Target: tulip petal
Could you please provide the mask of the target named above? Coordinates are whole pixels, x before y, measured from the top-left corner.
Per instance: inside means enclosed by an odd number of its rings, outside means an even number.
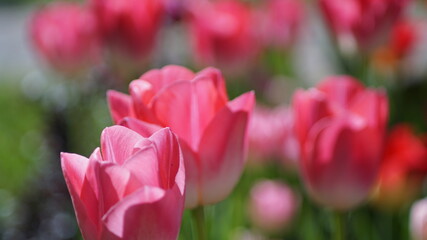
[[[152,123],[157,123],[158,121],[156,117],[153,114],[149,106],[153,97],[156,93],[153,91],[151,83],[143,80],[135,80],[131,82],[129,89],[132,99],[132,104],[135,115],[138,119]]]
[[[317,89],[325,93],[329,101],[341,105],[339,107],[348,108],[351,102],[354,97],[365,89],[363,85],[358,81],[354,78],[349,76],[333,76],[327,78],[318,85]]]
[[[77,154],[61,153],[61,164],[63,173],[72,201],[75,211],[78,223],[82,233],[85,239],[97,239],[99,222],[98,221],[99,217],[96,193],[94,191],[95,186],[90,184],[90,183],[86,177],[86,173],[88,170],[90,164],[90,160]]]
[[[122,165],[128,157],[129,158],[134,153],[135,145],[143,139],[139,134],[125,127],[119,126],[113,126],[104,129],[101,135],[101,148],[102,154],[104,161],[108,161],[118,163],[116,164]]]
[[[370,90],[366,90],[358,95],[353,101],[351,108],[352,112],[357,114],[366,119],[371,126],[378,129],[379,131],[384,132],[386,128],[386,124],[388,119],[388,115],[389,111],[387,98],[385,94],[381,92]]]
[[[154,69],[147,72],[140,77],[141,80],[145,80],[152,84],[152,91],[157,92],[161,89],[175,82],[180,81],[189,81],[194,78],[195,74],[187,68],[181,66],[173,65],[169,65],[159,69]]]
[[[103,219],[104,225],[106,230],[103,234],[102,239],[144,239],[151,240],[176,239],[178,235],[181,222],[184,199],[176,185],[171,189],[166,191],[159,188],[148,186],[144,186],[143,188],[135,192],[123,199],[108,212]]]
[[[119,125],[126,127],[136,132],[142,136],[147,138],[149,137],[156,132],[161,129],[161,127],[157,125],[148,123],[134,118],[131,118],[127,117],[120,121]]]
[[[254,92],[248,92],[228,103],[215,117],[206,129],[200,143],[199,150],[201,162],[200,161],[201,179],[201,199],[199,199],[201,204],[211,204],[220,201],[230,194],[239,179],[245,163],[247,143],[247,132],[249,119],[254,105]]]
[[[119,121],[125,117],[131,116],[132,115],[131,104],[131,100],[130,96],[127,95],[113,90],[109,90],[107,93],[107,98],[110,111],[112,118],[114,123],[118,123]]]
[[[143,185],[145,185],[157,187],[161,187],[159,177],[160,177],[159,172],[159,165],[157,157],[157,153],[153,146],[143,148],[136,153],[123,164],[123,167],[129,170],[135,178],[137,178],[139,182]]]
[[[185,207],[190,209],[198,206],[200,197],[201,181],[200,160],[197,154],[183,141],[181,141],[180,144],[183,153],[185,165]]]

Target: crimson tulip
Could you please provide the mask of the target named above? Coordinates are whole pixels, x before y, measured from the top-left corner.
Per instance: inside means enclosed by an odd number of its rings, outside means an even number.
[[[101,136],[101,148],[97,148],[89,158],[74,154],[66,153],[61,153],[61,163],[63,172],[73,203],[79,226],[85,240],[116,239],[177,239],[180,227],[184,207],[185,173],[183,161],[177,138],[168,128],[161,129],[148,138],[143,137],[130,129],[120,126],[114,126],[105,129]]]
[[[170,65],[160,69],[152,70],[144,74],[138,79],[131,82],[129,88],[130,96],[112,90],[108,92],[108,100],[111,114],[114,122],[123,124],[139,132],[141,122],[153,130],[160,127],[169,127],[179,138],[187,171],[186,180],[186,207],[193,208],[201,205],[212,204],[222,200],[228,196],[238,181],[245,162],[247,149],[247,129],[254,102],[254,92],[248,92],[231,101],[228,100],[224,80],[219,70],[212,68],[207,68],[196,74],[183,67]]]
[[[311,196],[319,203],[335,209],[346,210],[356,206],[367,198],[377,178],[383,152],[385,133],[388,115],[388,105],[386,95],[381,91],[366,88],[353,78],[345,76],[328,77],[316,87],[306,91],[298,90],[293,97],[293,105],[295,120],[295,128],[301,151],[301,157],[300,166],[305,184]]]

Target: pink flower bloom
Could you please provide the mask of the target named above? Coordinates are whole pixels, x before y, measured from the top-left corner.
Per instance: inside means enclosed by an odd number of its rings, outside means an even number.
[[[154,129],[159,126],[169,126],[179,138],[183,153],[187,171],[186,194],[186,207],[195,207],[199,205],[212,204],[222,200],[227,197],[240,177],[246,159],[247,143],[247,128],[254,101],[254,92],[248,92],[231,101],[228,100],[223,77],[218,69],[208,68],[196,74],[185,68],[177,66],[167,66],[161,69],[151,70],[132,82],[129,87],[131,96],[114,91],[108,91],[108,98],[110,109],[114,122],[124,124],[133,129],[140,129],[136,119],[150,123],[150,127]]]
[[[302,1],[298,0],[269,0],[264,2],[264,4],[258,13],[258,25],[261,38],[265,45],[275,47],[281,49],[288,47],[296,38],[304,17],[304,6]]]
[[[193,18],[190,24],[196,61],[204,65],[212,65],[227,69],[244,66],[252,61],[257,53],[259,48],[254,29],[254,15],[250,8],[238,1],[233,0],[228,1],[208,2],[208,1],[196,4],[192,11]]]
[[[348,209],[354,207],[366,199],[377,177],[383,152],[385,133],[388,115],[388,104],[386,95],[382,92],[365,88],[355,79],[345,76],[328,77],[315,88],[306,91],[298,90],[293,97],[293,108],[295,112],[295,129],[301,149],[301,168],[306,187],[311,195],[317,202],[336,209]]]
[[[274,233],[283,230],[291,221],[297,212],[299,205],[299,200],[292,190],[286,185],[277,181],[265,180],[257,183],[252,189],[250,195],[249,210],[250,218],[253,224],[265,231]]]
[[[401,16],[405,8],[411,0],[321,0],[320,5],[327,22],[336,35],[338,39],[349,37],[353,39],[361,49],[368,50],[383,43],[387,38],[392,27]]]
[[[299,158],[299,147],[293,129],[293,113],[291,109],[282,106],[270,109],[259,105],[257,105],[254,110],[249,129],[249,151],[251,159],[257,161],[264,161],[273,158],[281,160],[286,164],[291,163]]]
[[[36,12],[32,19],[30,27],[31,35],[31,39],[37,51],[51,66],[60,71],[69,74],[77,73],[96,63],[99,59],[100,49],[98,36],[96,34],[96,24],[95,19],[87,9],[78,4],[63,2],[59,2],[48,5]]]
[[[96,148],[89,159],[76,154],[62,153],[61,158],[62,169],[73,203],[78,222],[83,235],[86,240],[101,239],[176,239],[179,232],[184,205],[184,198],[185,174],[182,156],[177,139],[167,127],[158,131],[148,138],[144,138],[130,129],[120,126],[114,126],[105,129],[101,136],[101,148]]]
[[[143,60],[149,56],[153,49],[156,41],[156,37],[161,25],[165,12],[163,0],[91,0],[93,10],[97,18],[100,32],[105,42],[110,48],[114,55],[118,55],[123,58],[127,58],[132,61],[136,61]]]
[[[410,231],[412,236],[414,240],[423,240],[427,239],[427,198],[418,201],[413,204],[411,209],[410,216]]]

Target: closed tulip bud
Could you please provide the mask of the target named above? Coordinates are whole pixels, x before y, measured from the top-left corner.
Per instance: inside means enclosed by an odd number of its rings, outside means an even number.
[[[427,199],[423,199],[418,201],[413,204],[410,213],[410,231],[413,238],[413,240],[426,240],[427,238]]]
[[[99,60],[100,54],[100,47],[99,40],[96,29],[96,22],[94,17],[88,9],[78,4],[63,2],[65,3],[55,3],[48,5],[36,12],[32,19],[30,27],[31,35],[31,39],[38,53],[55,69],[63,73],[72,75],[81,72],[94,65]]]
[[[384,44],[389,35],[393,25],[399,20],[408,4],[412,0],[383,0],[379,1],[367,0],[320,0],[320,6],[327,23],[335,34],[338,41],[351,39],[356,43],[360,50],[371,50],[375,47]]]
[[[185,174],[182,156],[177,139],[169,129],[161,129],[148,138],[143,137],[130,129],[120,126],[114,126],[105,129],[101,136],[101,148],[96,148],[89,159],[79,155],[67,153],[61,153],[61,163],[63,172],[72,200],[80,229],[85,240],[117,239],[177,239],[180,227],[184,205]]]
[[[223,77],[218,69],[208,68],[196,74],[185,68],[177,66],[167,66],[161,69],[152,70],[144,74],[138,79],[131,82],[129,88],[130,96],[114,91],[108,91],[108,101],[114,122],[123,124],[135,130],[139,129],[140,121],[154,129],[158,127],[169,127],[178,136],[183,153],[187,171],[186,182],[186,207],[191,208],[201,205],[212,204],[222,200],[228,196],[236,184],[244,167],[247,151],[247,132],[248,124],[254,103],[254,92],[248,92],[231,101],[228,98]]]
[[[294,217],[298,210],[299,204],[299,200],[293,191],[286,185],[277,181],[265,180],[257,183],[252,189],[250,194],[249,209],[249,213],[251,221],[255,226],[268,233],[278,233],[287,227]]]
[[[259,46],[254,29],[254,14],[249,7],[243,3],[236,0],[231,0],[227,1],[209,2],[208,1],[197,4],[192,9],[192,19],[190,23],[191,36],[193,40],[194,53],[196,61],[202,65],[213,65],[229,70],[237,68],[242,68],[250,64],[258,52]]]
[[[387,97],[383,92],[366,88],[353,78],[344,76],[328,77],[316,87],[306,91],[300,90],[296,92],[293,98],[293,107],[295,115],[295,129],[300,146],[301,157],[300,166],[305,184],[310,195],[319,203],[334,209],[345,210],[352,208],[363,202],[368,196],[377,178],[382,156],[388,113]]]

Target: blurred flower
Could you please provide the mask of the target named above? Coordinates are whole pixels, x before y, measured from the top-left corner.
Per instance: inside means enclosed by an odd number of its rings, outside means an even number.
[[[259,49],[259,43],[256,38],[254,27],[254,21],[255,17],[250,8],[243,3],[236,0],[226,0],[228,1],[207,2],[200,2],[192,8],[192,19],[190,23],[190,27],[196,61],[203,65],[215,65],[227,70],[241,68],[250,63],[256,55]]]
[[[398,208],[411,201],[416,197],[420,190],[423,180],[427,174],[427,151],[424,140],[415,135],[413,131],[409,125],[404,124],[394,127],[387,139],[385,152],[380,171],[380,176],[374,196],[374,200],[380,207],[389,208]]]
[[[186,207],[192,208],[200,205],[213,204],[226,198],[232,190],[240,177],[246,159],[247,143],[247,129],[254,102],[254,92],[248,92],[231,101],[228,100],[224,80],[219,70],[212,68],[207,68],[196,74],[183,67],[170,65],[163,68],[149,71],[130,84],[130,96],[114,91],[108,91],[108,101],[114,122],[119,123],[125,118],[123,124],[133,129],[138,128],[137,120],[141,120],[150,123],[152,128],[156,126],[168,126],[178,135],[183,152],[187,171],[186,180]]]
[[[382,92],[365,88],[355,79],[345,76],[328,77],[316,87],[306,91],[298,90],[293,97],[293,106],[295,117],[295,129],[301,149],[301,157],[300,166],[305,184],[311,196],[319,203],[335,209],[344,210],[354,207],[366,199],[377,177],[383,151],[385,132],[388,115],[388,104],[386,95]]]
[[[119,1],[115,0],[91,0],[93,10],[97,18],[100,32],[105,42],[112,52],[115,57],[127,60],[132,63],[142,61],[147,59],[154,48],[156,41],[156,37],[164,17],[165,12],[163,0],[123,0]]]
[[[258,25],[261,39],[266,46],[273,46],[279,49],[287,48],[295,39],[298,34],[298,31],[302,23],[304,15],[304,6],[302,1],[298,0],[266,0],[258,12]]]
[[[396,21],[400,18],[406,7],[411,0],[325,0],[320,0],[320,5],[327,22],[334,33],[340,44],[347,44],[352,41],[358,46],[360,50],[372,50],[372,48],[384,43]]]
[[[427,238],[427,199],[425,198],[414,203],[411,209],[410,216],[410,231],[412,236],[414,240],[426,240]]]
[[[255,162],[268,160],[272,158],[276,158],[281,160],[286,164],[294,165],[299,156],[299,147],[293,132],[293,112],[287,107],[281,106],[271,109],[258,105],[257,105],[254,110],[249,129],[249,147],[250,159],[257,161]]]
[[[185,177],[183,161],[178,142],[176,138],[169,129],[161,129],[150,137],[146,138],[127,128],[119,126],[114,126],[105,129],[101,136],[101,149],[97,148],[88,159],[79,155],[66,153],[61,153],[61,161],[63,172],[73,203],[80,228],[85,240],[98,239],[176,239],[180,228],[184,204],[184,193]]]
[[[96,22],[90,11],[83,6],[77,4],[65,2],[58,2],[46,6],[35,13],[32,19],[30,27],[31,35],[31,39],[38,53],[53,67],[57,70],[67,74],[75,74],[87,69],[98,61],[100,56],[100,49],[98,36],[96,34]]]
[[[269,233],[277,233],[284,229],[291,222],[299,207],[299,200],[293,191],[286,185],[278,181],[265,180],[259,182],[251,189],[249,207],[249,213],[252,223],[257,227]]]

